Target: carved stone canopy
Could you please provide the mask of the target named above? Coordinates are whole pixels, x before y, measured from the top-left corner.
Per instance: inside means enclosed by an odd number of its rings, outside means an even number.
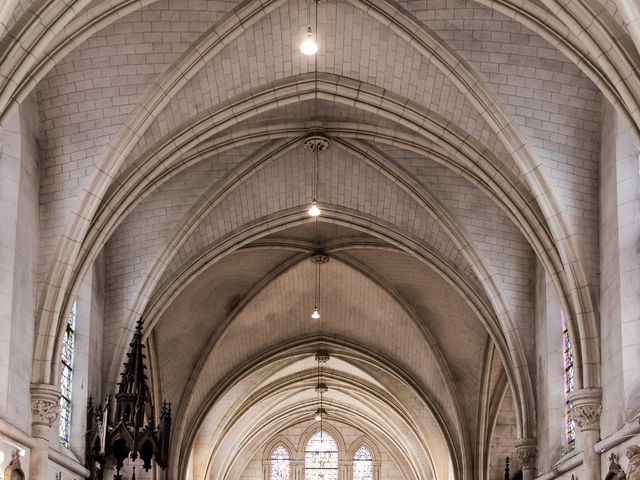
[[[90,472],[90,480],[102,480],[104,467],[107,461],[113,460],[115,464],[114,480],[123,480],[121,472],[127,459],[134,461],[138,458],[142,459],[144,471],[150,471],[153,459],[161,468],[166,469],[168,465],[171,422],[171,409],[168,403],[163,403],[160,410],[159,425],[156,425],[155,409],[146,383],[144,346],[143,341],[143,323],[142,318],[137,324],[117,390],[115,397],[107,397],[105,404],[94,408],[90,398],[87,410],[87,429],[85,439],[86,465]]]

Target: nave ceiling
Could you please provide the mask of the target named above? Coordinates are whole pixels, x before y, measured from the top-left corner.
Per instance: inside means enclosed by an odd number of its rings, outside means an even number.
[[[460,0],[415,2],[328,0],[318,3],[318,56],[303,57],[298,48],[315,4],[306,0],[218,1],[101,1],[35,2],[8,0],[17,13],[14,19],[1,9],[0,119],[11,119],[17,103],[38,112],[40,156],[40,226],[37,279],[38,317],[32,382],[55,384],[63,324],[86,274],[99,263],[105,270],[105,307],[102,382],[104,391],[115,386],[135,321],[143,316],[154,398],[170,398],[175,412],[173,475],[181,475],[190,464],[197,478],[238,478],[246,453],[270,442],[269,432],[303,420],[314,401],[311,360],[318,343],[330,350],[328,409],[341,420],[374,434],[415,478],[445,479],[450,467],[462,479],[486,470],[491,433],[505,390],[513,396],[518,438],[535,437],[536,355],[531,335],[535,307],[533,293],[536,269],[544,269],[554,283],[575,349],[577,387],[599,387],[599,164],[602,103],[609,101],[634,132],[640,131],[640,62],[631,31],[615,2],[504,1]],[[307,258],[320,248],[332,259],[322,267],[321,325],[312,322],[314,268]],[[319,155],[316,177],[313,155],[303,144],[310,133],[325,135],[332,145]],[[322,214],[316,221],[306,216],[316,182]],[[388,434],[393,424],[410,448]]]

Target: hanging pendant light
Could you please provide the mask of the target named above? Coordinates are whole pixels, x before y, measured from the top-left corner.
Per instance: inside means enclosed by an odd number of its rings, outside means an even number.
[[[314,417],[315,421],[319,421],[322,431],[322,423],[328,412],[323,408],[323,395],[328,391],[328,387],[322,380],[322,364],[329,360],[329,355],[326,351],[322,350],[318,350],[316,354],[315,359],[317,363],[317,384],[315,388],[316,393],[320,395],[320,401],[319,408],[316,409]]]
[[[304,55],[311,56],[316,54],[318,50],[318,45],[315,41],[311,25],[309,26],[306,33],[304,41],[300,44],[300,50]]]
[[[313,166],[312,193],[313,201],[307,213],[312,217],[316,217],[322,214],[317,199],[319,194],[318,190],[319,178],[319,154],[328,150],[331,144],[330,140],[322,131],[313,131],[304,139],[304,148],[311,151],[313,154]]]
[[[321,296],[320,283],[321,280],[320,275],[320,265],[327,263],[329,259],[328,255],[321,250],[317,250],[310,258],[310,260],[314,265],[314,307],[311,316],[312,320],[319,320],[321,317],[318,306],[320,303]]]
[[[319,208],[316,200],[314,199],[308,211],[308,213],[311,217],[315,217],[320,216],[321,212],[320,208]]]

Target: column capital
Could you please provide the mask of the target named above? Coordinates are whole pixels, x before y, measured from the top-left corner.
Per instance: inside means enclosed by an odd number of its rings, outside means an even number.
[[[525,439],[520,439],[515,442],[515,456],[523,471],[530,470],[535,471],[537,462],[537,440],[533,438],[523,438]]]
[[[571,406],[570,414],[572,419],[581,431],[595,430],[599,430],[599,426],[600,416],[602,411],[601,398],[602,393],[600,388],[579,389],[569,394],[569,399]]]
[[[54,422],[58,419],[60,409],[59,402],[61,395],[59,388],[49,384],[31,384],[31,400],[32,424],[34,425],[51,427]]]

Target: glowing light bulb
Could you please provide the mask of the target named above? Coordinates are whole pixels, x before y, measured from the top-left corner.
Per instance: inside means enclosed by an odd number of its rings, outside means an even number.
[[[300,44],[300,51],[305,55],[310,56],[316,54],[318,50],[318,45],[314,40],[312,30],[309,25],[304,41]]]
[[[316,320],[320,318],[320,315],[317,306],[315,306],[313,312],[311,316],[312,319]]]
[[[314,200],[311,206],[308,211],[308,214],[313,217],[315,217],[319,216],[321,212],[318,206],[316,201]]]
[[[321,414],[318,412],[316,412],[315,416],[315,420],[318,421],[322,420],[321,419]]]

